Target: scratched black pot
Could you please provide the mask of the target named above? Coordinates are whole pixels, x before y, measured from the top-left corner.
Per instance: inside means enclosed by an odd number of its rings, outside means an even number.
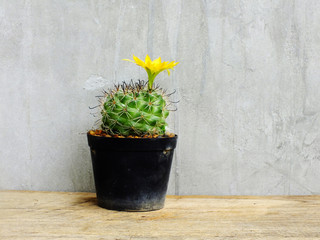
[[[129,211],[149,211],[161,209],[164,205],[173,155],[177,140],[177,136],[169,138],[157,138],[153,139],[143,138],[110,138],[98,136],[93,136],[88,133],[87,135],[91,153],[98,205],[107,209]]]

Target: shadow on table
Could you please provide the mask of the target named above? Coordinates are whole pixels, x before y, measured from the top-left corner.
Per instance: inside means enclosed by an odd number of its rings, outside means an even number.
[[[80,197],[76,199],[74,203],[75,205],[79,205],[88,206],[86,207],[91,206],[98,206],[97,204],[97,200],[96,196],[89,197],[79,196]]]

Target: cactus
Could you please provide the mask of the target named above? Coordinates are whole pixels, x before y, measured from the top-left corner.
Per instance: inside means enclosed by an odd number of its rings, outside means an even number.
[[[166,124],[165,120],[170,112],[166,108],[167,105],[164,94],[161,90],[157,89],[148,90],[144,81],[140,81],[136,83],[131,82],[130,84],[125,83],[117,86],[111,91],[106,94],[101,113],[102,115],[102,124],[101,126],[103,130],[112,134],[118,134],[123,136],[134,135],[139,136],[145,134],[152,135],[156,134],[161,135],[165,133]]]
[[[109,134],[127,136],[131,135],[135,136],[150,135],[164,135],[167,124],[165,120],[169,115],[167,94],[157,86],[156,88],[153,83],[155,78],[162,70],[167,70],[169,75],[172,68],[179,63],[173,62],[161,62],[160,57],[152,62],[148,55],[147,56],[145,62],[134,56],[133,57],[136,64],[145,68],[148,74],[148,82],[140,81],[136,82],[124,83],[120,85],[116,85],[113,89],[106,92],[102,102],[102,111],[101,109],[102,121],[101,128]],[[130,61],[132,60],[125,59],[124,60]]]

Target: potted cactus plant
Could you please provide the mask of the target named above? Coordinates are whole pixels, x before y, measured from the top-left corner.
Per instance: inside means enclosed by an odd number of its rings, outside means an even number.
[[[101,128],[97,130],[92,130],[87,133],[91,153],[98,205],[107,209],[130,211],[149,211],[163,208],[167,189],[173,154],[177,140],[177,135],[166,132],[166,119],[169,113],[169,94],[154,84],[155,77],[161,72],[165,70],[170,74],[170,69],[177,65],[177,62],[162,62],[160,57],[153,62],[147,54],[145,62],[133,55],[133,60],[125,59],[124,60],[133,62],[145,69],[148,75],[148,81],[126,82],[115,86],[104,93],[100,100],[101,104]]]

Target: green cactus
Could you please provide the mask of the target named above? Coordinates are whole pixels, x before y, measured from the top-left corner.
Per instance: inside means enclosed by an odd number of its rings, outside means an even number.
[[[113,135],[118,134],[124,136],[132,135],[139,136],[146,134],[151,135],[161,135],[165,134],[165,128],[167,124],[165,120],[169,114],[167,107],[166,97],[162,90],[158,88],[156,88],[149,90],[146,83],[143,81],[139,81],[136,83],[131,82],[130,84],[124,83],[115,87],[114,89],[106,93],[101,112],[102,116],[102,124],[101,126],[104,131]]]
[[[133,136],[152,135],[164,135],[167,124],[165,120],[169,114],[167,96],[163,90],[158,87],[154,87],[153,83],[155,78],[161,71],[166,70],[170,74],[169,68],[170,70],[179,63],[173,61],[171,62],[161,62],[161,58],[152,61],[147,54],[145,62],[134,56],[133,57],[134,61],[127,59],[123,59],[125,60],[133,62],[142,67],[147,71],[148,77],[148,82],[140,81],[133,83],[133,81],[115,86],[115,88],[106,93],[102,102],[102,108],[101,112],[102,116],[102,120],[101,129],[110,134],[114,135],[116,134],[124,136],[135,135]]]

